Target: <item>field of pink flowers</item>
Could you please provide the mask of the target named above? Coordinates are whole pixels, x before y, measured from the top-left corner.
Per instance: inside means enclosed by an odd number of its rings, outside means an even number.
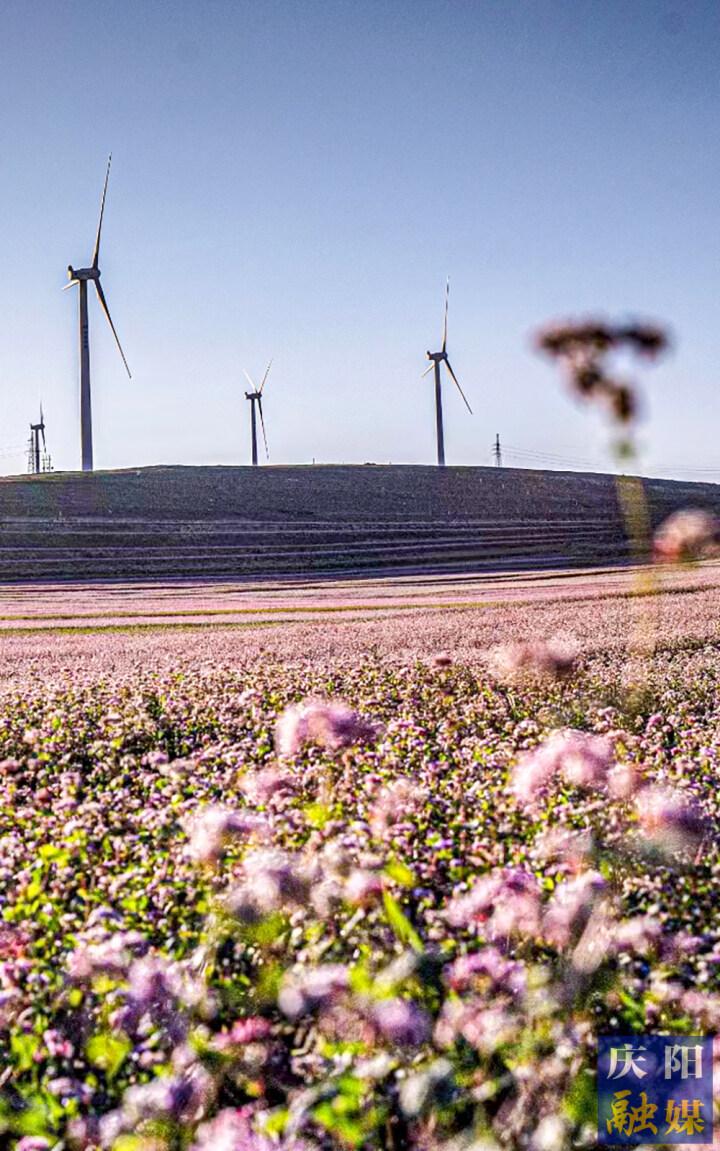
[[[720,1021],[720,909],[717,904],[720,743],[720,569],[709,564],[667,573],[661,586],[613,573],[489,582],[309,588],[223,592],[245,616],[227,627],[227,600],[201,587],[190,596],[190,628],[156,626],[182,610],[183,595],[138,589],[125,598],[106,591],[2,592],[0,611],[6,624],[0,654],[0,1139],[21,1150],[98,1147],[126,1151],[258,1151],[339,1148],[557,1151],[596,1143],[595,1051],[598,1033],[651,1031],[712,1034]]]

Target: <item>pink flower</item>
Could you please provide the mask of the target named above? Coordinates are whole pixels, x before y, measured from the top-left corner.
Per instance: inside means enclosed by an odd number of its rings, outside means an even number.
[[[224,1108],[212,1119],[201,1124],[197,1130],[190,1151],[310,1151],[307,1144],[294,1138],[277,1140],[261,1133],[253,1128],[251,1118],[246,1109]]]
[[[2,924],[0,928],[0,960],[18,958],[23,955],[30,941],[30,935],[26,930],[16,925]]]
[[[248,814],[220,805],[208,805],[199,811],[192,819],[189,826],[190,838],[188,848],[188,855],[198,863],[212,863],[218,860],[230,839],[237,837],[247,839],[267,836],[269,829],[266,821],[259,817]]]
[[[292,790],[293,782],[289,774],[276,768],[267,768],[262,770],[249,773],[243,776],[239,782],[239,787],[242,792],[252,803],[265,804],[277,793]]]
[[[478,983],[487,984],[495,991],[510,991],[514,997],[522,994],[526,987],[526,973],[522,964],[506,957],[493,946],[485,946],[478,952],[461,956],[452,963],[446,973],[447,982],[454,991],[465,991]]]
[[[604,879],[598,872],[589,870],[566,882],[557,887],[547,907],[543,920],[543,937],[558,949],[566,949],[573,940],[578,939],[588,922],[594,906],[599,897],[606,891],[607,885]]]
[[[480,878],[470,892],[451,901],[446,914],[451,925],[460,927],[483,926],[485,935],[489,938],[500,938],[512,935],[535,935],[540,928],[540,894],[538,882],[531,873],[520,869],[507,868],[490,872]]]
[[[72,1043],[66,1039],[56,1030],[52,1029],[48,1029],[43,1034],[43,1039],[46,1047],[51,1057],[58,1057],[68,1059],[72,1057],[74,1053],[74,1049]]]
[[[336,1000],[338,996],[349,988],[350,982],[349,971],[345,966],[338,964],[326,964],[294,972],[289,972],[284,976],[278,997],[278,1003],[282,1011],[291,1019],[316,1011]]]
[[[381,840],[392,826],[408,818],[420,803],[424,802],[425,796],[424,789],[409,779],[401,776],[380,790],[369,816],[370,827],[374,837]]]
[[[593,848],[593,840],[589,832],[557,826],[547,828],[535,839],[534,850],[535,858],[541,862],[560,859],[569,870],[577,871],[583,866]]]
[[[227,901],[228,911],[242,922],[253,923],[273,912],[289,906],[301,907],[306,905],[310,896],[310,880],[300,858],[278,850],[254,850],[247,853],[243,860],[244,882],[230,891]]]
[[[144,758],[144,763],[150,767],[159,767],[165,765],[169,762],[169,757],[164,751],[155,750],[148,753]]]
[[[609,770],[607,782],[610,795],[617,799],[629,799],[637,791],[639,784],[639,777],[637,772],[630,763],[620,763]]]
[[[372,1021],[382,1037],[393,1045],[402,1046],[419,1046],[430,1037],[430,1022],[427,1013],[412,1001],[395,997],[378,1001],[372,1006],[370,1014]]]
[[[371,904],[382,895],[383,885],[381,876],[376,872],[360,869],[355,869],[350,874],[345,882],[344,895],[347,902],[355,906],[364,907]]]
[[[363,717],[341,701],[327,701],[316,699],[307,699],[301,703],[287,708],[277,720],[275,735],[275,746],[279,756],[295,756],[307,743],[315,743],[332,753],[355,744],[372,742],[379,737],[380,727]]]
[[[442,669],[452,666],[453,661],[451,656],[445,652],[440,652],[434,656],[432,663],[435,668]]]
[[[613,950],[619,953],[633,953],[643,955],[654,949],[662,942],[663,934],[662,926],[656,919],[646,915],[632,918],[618,923],[613,932]]]
[[[698,807],[681,793],[654,786],[649,786],[642,789],[636,796],[635,804],[640,828],[653,845],[666,854],[672,854],[678,851],[698,847],[707,829],[706,821]]]
[[[271,1032],[271,1025],[269,1021],[261,1017],[254,1016],[236,1020],[229,1031],[225,1031],[215,1036],[214,1045],[222,1050],[234,1047],[241,1047],[267,1039]]]
[[[713,514],[701,509],[685,509],[672,513],[657,530],[654,537],[654,555],[657,560],[668,562],[675,562],[696,560],[716,552],[720,538],[720,522]]]
[[[460,1037],[471,1046],[486,1054],[492,1054],[498,1047],[515,1039],[518,1029],[518,1021],[503,1004],[492,1004],[483,999],[472,997],[466,1001],[450,998],[446,999],[435,1027],[434,1036],[435,1042],[442,1048],[452,1047]]]
[[[528,673],[560,677],[570,674],[574,668],[577,657],[576,647],[563,639],[551,639],[547,641],[530,641],[520,642],[495,648],[490,654],[490,664],[493,671],[501,678],[509,678]]]
[[[125,975],[135,955],[147,951],[147,942],[139,933],[118,931],[111,934],[104,933],[98,938],[79,941],[75,948],[68,956],[67,965],[69,977],[74,981],[81,982],[90,980],[99,974],[120,977]]]
[[[567,785],[584,788],[597,787],[605,785],[613,759],[613,745],[606,737],[572,730],[554,732],[539,748],[520,757],[512,775],[512,789],[521,803],[533,803],[554,777],[561,777]]]

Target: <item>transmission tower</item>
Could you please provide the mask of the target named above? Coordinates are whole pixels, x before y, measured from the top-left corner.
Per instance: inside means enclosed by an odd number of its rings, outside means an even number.
[[[497,433],[494,445],[493,452],[494,463],[496,467],[502,467],[502,456],[499,432]]]
[[[44,416],[41,405],[39,423],[30,423],[30,437],[28,443],[28,473],[33,474],[38,474],[52,470],[51,458],[46,448]],[[42,452],[41,449],[41,438],[42,440]]]

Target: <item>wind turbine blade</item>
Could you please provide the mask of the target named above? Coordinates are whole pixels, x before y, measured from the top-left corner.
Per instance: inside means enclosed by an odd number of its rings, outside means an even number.
[[[423,378],[432,371],[434,367],[434,363],[431,362],[428,368],[422,373],[420,378]]]
[[[101,202],[101,206],[98,226],[93,256],[92,268],[98,269],[99,264],[99,254],[101,234],[107,189],[111,162],[111,154],[108,161],[104,185]]]
[[[472,410],[466,397],[453,371],[448,359],[446,357],[445,362],[448,371],[460,393],[470,414],[472,414]]]
[[[261,425],[267,458],[269,459],[269,452],[264,421],[262,405],[262,401],[259,392],[258,394],[258,405]]]
[[[73,279],[68,282],[68,283],[64,285],[62,290],[67,290],[77,285],[80,281]]]
[[[256,385],[252,379],[247,371],[243,368],[243,372],[253,391],[257,391]]]
[[[443,335],[442,352],[445,353],[447,344],[448,315],[449,293],[449,276],[446,283],[446,294],[445,305],[444,324]]]
[[[273,360],[271,359],[269,363],[259,389],[259,394],[262,394],[262,392],[269,374],[270,369],[272,365]]]
[[[95,280],[94,282],[100,304],[104,312],[115,339],[128,375],[131,379],[131,373],[110,314],[103,290],[99,280]]]

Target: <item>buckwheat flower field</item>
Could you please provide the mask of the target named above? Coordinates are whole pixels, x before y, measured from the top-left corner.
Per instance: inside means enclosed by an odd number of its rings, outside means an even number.
[[[714,562],[669,570],[650,586],[624,573],[516,579],[493,585],[370,586],[318,592],[310,618],[311,591],[261,593],[226,620],[229,599],[198,591],[194,627],[134,592],[133,608],[146,622],[124,624],[92,589],[69,591],[62,626],[31,592],[0,598],[0,1127],[5,1144],[21,1151],[97,1147],[119,1151],[255,1151],[350,1148],[444,1151],[589,1147],[597,1141],[595,1065],[598,1034],[713,1034],[720,1024],[720,907],[717,900],[720,743],[720,569]]]

